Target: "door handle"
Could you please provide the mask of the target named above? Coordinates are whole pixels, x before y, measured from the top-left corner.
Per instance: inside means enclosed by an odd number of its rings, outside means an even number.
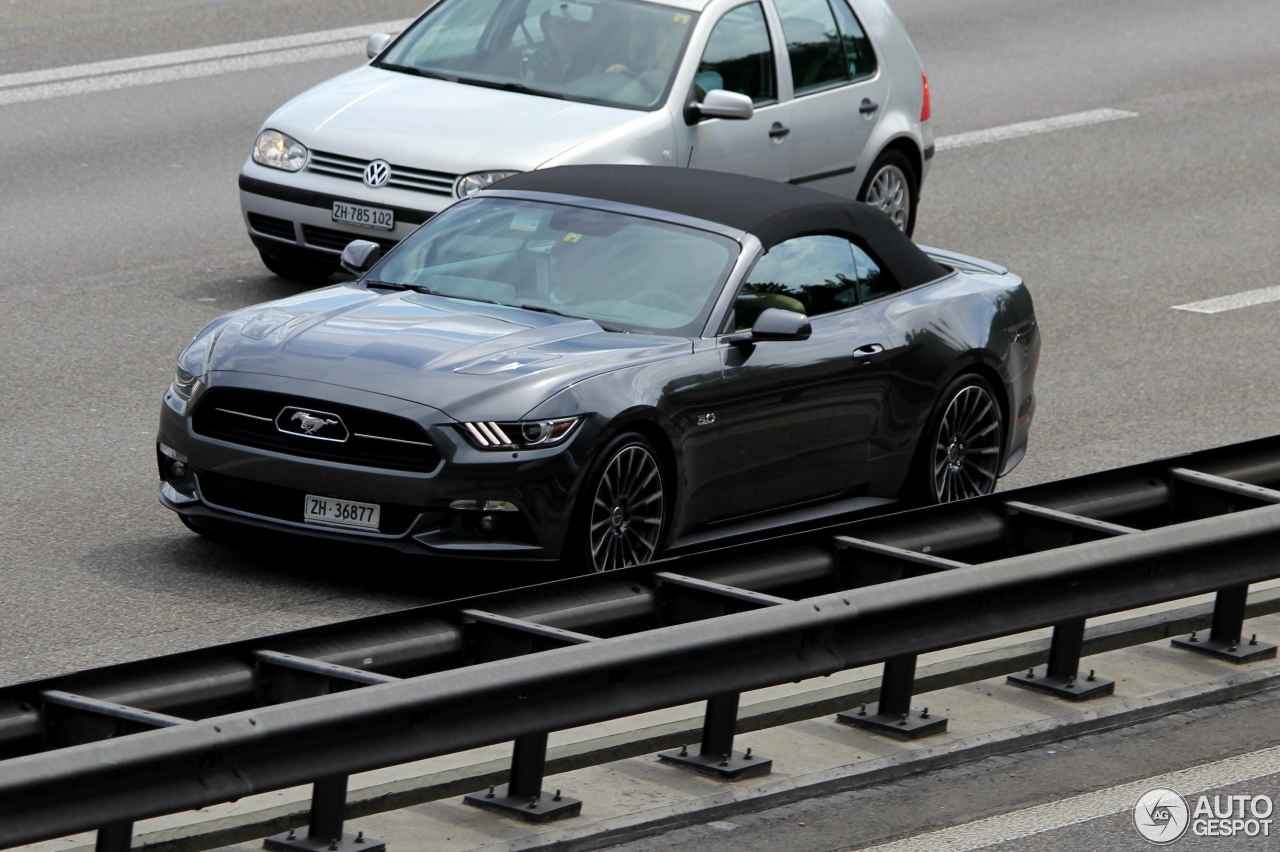
[[[853,358],[858,359],[865,359],[869,357],[883,352],[885,347],[877,342],[859,347],[853,351]]]
[[[791,129],[780,122],[774,122],[772,125],[768,135],[775,140],[785,138],[791,131]]]
[[[859,110],[860,113],[865,116],[869,116],[879,109],[879,105],[867,98],[864,98],[861,103]]]

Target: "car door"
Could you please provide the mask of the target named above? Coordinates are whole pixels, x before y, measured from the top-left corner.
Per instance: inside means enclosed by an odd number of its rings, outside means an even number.
[[[768,341],[745,346],[722,343],[723,385],[715,413],[715,477],[705,492],[702,509],[708,519],[726,519],[836,496],[864,494],[869,484],[864,470],[869,441],[878,427],[886,376],[876,356],[888,347],[887,335],[872,313],[857,306],[856,269],[848,239],[819,235],[795,238],[776,246],[760,259],[737,293],[730,330],[749,327],[762,310],[772,307],[805,312],[811,317],[812,337],[802,341]]]
[[[785,35],[792,89],[791,181],[852,198],[859,191],[854,173],[888,97],[887,77],[878,74],[875,52],[847,0],[773,0]]]
[[[787,136],[790,128],[789,105],[779,101],[777,59],[763,5],[758,1],[743,4],[727,11],[714,25],[696,69],[693,98],[700,101],[707,91],[723,89],[752,97],[755,111],[751,119],[704,118],[686,129],[682,150],[690,167],[738,173],[782,181],[790,178],[791,158]]]

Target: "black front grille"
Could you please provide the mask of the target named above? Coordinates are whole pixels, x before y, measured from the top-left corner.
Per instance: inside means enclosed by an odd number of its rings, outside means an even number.
[[[197,477],[202,495],[206,501],[215,506],[270,518],[300,523],[304,521],[304,502],[307,492],[297,489],[265,484],[237,477],[205,471],[197,471]],[[422,510],[411,506],[396,504],[381,503],[378,532],[389,535],[400,535],[407,531]]]
[[[294,242],[296,241],[293,223],[289,221],[251,212],[247,216],[251,228],[258,233]]]
[[[341,404],[276,393],[230,388],[214,388],[202,397],[192,417],[192,427],[197,434],[233,443],[298,456],[387,469],[429,472],[438,467],[440,456],[418,423],[402,417]],[[276,425],[276,417],[288,406],[340,416],[350,437],[344,442],[327,441],[292,433],[281,432]]]
[[[386,252],[396,245],[398,241],[377,238],[310,225],[303,224],[304,241],[309,245],[339,251],[345,248],[352,240],[363,239],[377,243]]]

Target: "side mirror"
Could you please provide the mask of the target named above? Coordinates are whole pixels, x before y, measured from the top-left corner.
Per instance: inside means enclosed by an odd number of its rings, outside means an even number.
[[[347,271],[357,276],[362,275],[370,269],[381,259],[383,249],[376,243],[365,240],[355,240],[347,244],[340,255],[340,265]]]
[[[754,114],[754,108],[751,98],[746,95],[721,89],[714,89],[707,92],[701,102],[696,102],[691,105],[699,118],[706,118],[715,117],[728,119],[743,120],[752,118]]]
[[[727,340],[734,345],[748,345],[766,341],[799,341],[808,339],[812,333],[811,325],[808,317],[804,314],[777,308],[768,308],[761,312],[750,331],[730,335]]]
[[[387,46],[391,42],[392,36],[386,33],[377,33],[369,36],[366,46],[367,58],[372,59],[379,55]]]

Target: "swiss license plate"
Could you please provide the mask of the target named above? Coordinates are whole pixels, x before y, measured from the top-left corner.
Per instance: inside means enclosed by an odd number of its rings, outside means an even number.
[[[305,496],[304,518],[308,522],[331,524],[370,529],[377,529],[379,523],[380,509],[379,505],[310,495]]]
[[[332,208],[332,218],[334,222],[382,230],[391,230],[395,228],[394,217],[394,211],[389,209],[370,207],[334,201]]]

